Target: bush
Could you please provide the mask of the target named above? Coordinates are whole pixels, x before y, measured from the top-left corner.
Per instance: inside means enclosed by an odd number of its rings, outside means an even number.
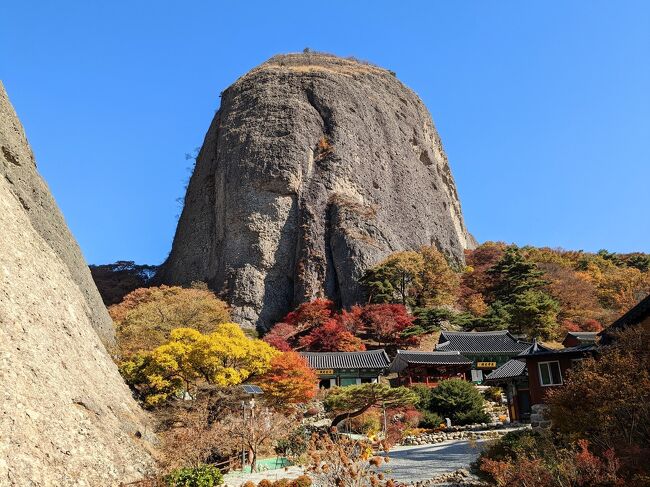
[[[420,427],[432,429],[439,428],[441,424],[445,423],[444,419],[438,414],[434,412],[428,411],[424,413],[419,425]]]
[[[249,480],[250,481],[245,482],[241,487],[255,487],[255,483]]]
[[[472,424],[487,423],[491,421],[490,415],[482,410],[473,410],[465,413],[461,412],[457,413],[454,422],[455,424],[462,425]]]
[[[588,440],[580,440],[575,443],[562,436],[552,434],[548,431],[535,432],[531,431],[519,431],[507,434],[500,440],[483,451],[471,468],[473,472],[483,479],[500,486],[519,487],[561,487],[569,485],[573,486],[608,487],[624,485],[618,473],[620,462],[610,449],[601,456],[594,455],[589,449]],[[632,485],[646,485],[637,483]]]
[[[312,483],[312,481],[309,477],[305,475],[302,475],[292,481],[290,485],[292,486],[290,487],[311,487]]]
[[[502,401],[502,392],[501,388],[497,387],[489,387],[485,392],[485,397],[489,400],[497,403],[501,403]]]
[[[481,470],[481,464],[484,458],[495,461],[509,461],[514,459],[519,455],[525,455],[537,448],[540,442],[540,433],[532,430],[520,430],[510,432],[504,435],[499,441],[489,444],[480,454],[476,461],[471,464],[471,471],[482,479],[493,481],[492,477]]]
[[[564,386],[548,393],[548,402],[553,428],[571,438],[583,438],[589,441],[597,455],[603,455],[610,448],[621,461],[621,474],[628,478],[629,485],[643,485],[646,481],[650,484],[650,390],[650,327],[630,328],[618,336],[614,345],[601,348],[601,353],[596,359],[584,359],[579,366],[571,369]]]
[[[442,381],[431,393],[430,410],[435,412],[442,416],[451,418],[453,424],[461,425],[474,423],[489,422],[489,416],[483,411],[484,403],[483,397],[475,386],[471,383],[463,380],[455,379]]]
[[[428,387],[419,385],[411,388],[412,391],[417,395],[418,399],[417,406],[416,404],[417,409],[423,412],[430,411],[431,405],[432,389]]]
[[[188,467],[176,469],[172,473],[165,477],[165,481],[169,487],[213,487],[223,484],[223,477],[219,469],[210,465],[202,465],[198,467]]]
[[[277,455],[286,457],[293,461],[295,461],[307,451],[309,439],[309,435],[306,429],[301,426],[294,430],[285,438],[280,439],[276,442],[274,450]]]
[[[382,428],[380,414],[375,410],[371,410],[347,421],[352,432],[360,434],[364,434],[369,436],[377,434]]]
[[[258,486],[256,487],[272,487],[273,485],[273,484],[270,480],[264,479],[262,479],[258,484]]]

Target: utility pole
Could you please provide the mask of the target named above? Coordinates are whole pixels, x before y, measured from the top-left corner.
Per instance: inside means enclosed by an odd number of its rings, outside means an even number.
[[[245,463],[245,439],[242,435],[242,473],[244,473]],[[243,418],[242,416],[244,426],[246,423],[245,406],[245,402],[241,400]]]

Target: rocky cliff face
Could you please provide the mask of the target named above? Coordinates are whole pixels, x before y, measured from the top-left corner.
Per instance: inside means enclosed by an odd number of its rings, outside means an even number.
[[[87,305],[88,316],[94,328],[105,344],[110,345],[114,344],[114,331],[112,322],[100,297],[79,247],[70,232],[61,213],[52,197],[46,184],[37,172],[34,158],[22,128],[7,97],[4,88],[0,82],[0,162],[0,178],[4,179],[12,193],[18,200],[35,231],[44,239],[66,266],[82,294]]]
[[[194,280],[206,280],[213,289],[224,293],[234,309],[234,315],[241,323],[267,327],[300,302],[325,295],[346,307],[364,298],[357,282],[365,269],[395,251],[434,245],[453,259],[462,263],[464,249],[474,243],[465,228],[454,181],[438,134],[422,101],[390,72],[371,65],[327,55],[297,54],[274,57],[241,78],[222,94],[221,107],[210,126],[189,185],[170,256],[158,276],[161,282],[187,284]]]
[[[134,401],[99,338],[109,343],[113,340],[112,327],[80,252],[45,184],[39,176],[22,128],[0,83],[0,381],[2,385],[0,404],[0,485],[27,486],[118,485],[120,481],[136,480],[153,466],[146,439],[151,436],[146,417]]]

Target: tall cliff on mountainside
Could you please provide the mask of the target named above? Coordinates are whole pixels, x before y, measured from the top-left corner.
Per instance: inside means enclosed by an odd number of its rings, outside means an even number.
[[[158,282],[184,284],[203,279],[214,291],[222,292],[233,308],[233,316],[243,324],[268,327],[299,302],[325,295],[344,307],[364,299],[358,280],[364,270],[394,252],[433,244],[457,262],[464,262],[463,250],[475,244],[464,225],[458,195],[442,145],[427,109],[416,95],[388,71],[372,65],[329,55],[307,53],[276,56],[243,76],[222,93],[221,106],[208,131],[192,175],[170,255],[158,275]]]
[[[147,442],[152,439],[148,420],[134,400],[102,343],[112,344],[114,340],[112,324],[102,303],[80,251],[46,185],[37,172],[35,162],[20,123],[0,82],[0,381],[3,385],[0,403],[0,485],[27,486],[117,485],[121,482],[139,479],[154,466]]]
[[[48,244],[66,266],[82,294],[87,305],[87,315],[96,331],[106,345],[114,345],[114,330],[113,325],[95,285],[80,249],[70,231],[46,184],[37,172],[34,157],[28,144],[21,126],[11,106],[3,87],[0,83],[2,135],[0,175],[10,186],[12,192],[21,204],[33,228]]]

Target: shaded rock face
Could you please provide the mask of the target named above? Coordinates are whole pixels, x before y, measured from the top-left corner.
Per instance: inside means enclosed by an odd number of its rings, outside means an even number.
[[[154,466],[146,438],[152,438],[146,416],[134,401],[100,339],[100,332],[106,341],[112,341],[112,331],[103,306],[94,303],[98,296],[79,251],[45,185],[36,172],[34,160],[19,122],[0,83],[0,294],[0,381],[2,385],[0,404],[0,485],[27,486],[117,485],[121,482],[139,479]]]
[[[222,94],[221,107],[210,126],[189,185],[170,256],[158,275],[159,282],[185,284],[195,280],[206,280],[212,289],[223,293],[233,307],[234,317],[244,324],[266,328],[300,302],[325,295],[344,307],[364,299],[358,280],[366,269],[393,252],[433,244],[457,263],[463,262],[463,250],[474,244],[465,227],[454,182],[440,140],[430,116],[420,99],[385,69],[333,56],[310,54],[276,56],[241,78]]]

